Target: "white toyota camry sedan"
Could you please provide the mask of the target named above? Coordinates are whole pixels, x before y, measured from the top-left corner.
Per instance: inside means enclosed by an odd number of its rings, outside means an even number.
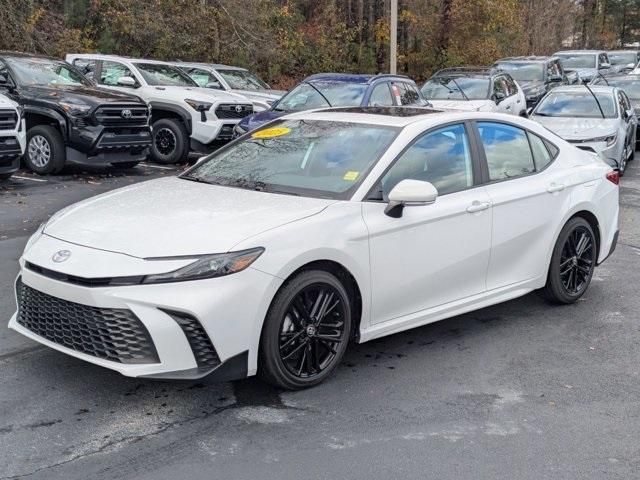
[[[16,282],[17,313],[10,319],[10,328],[61,352],[135,377],[232,379],[257,374],[269,382],[288,389],[306,388],[327,378],[340,362],[350,341],[363,342],[515,298],[538,289],[553,303],[571,303],[584,295],[596,266],[614,250],[618,231],[618,173],[593,155],[574,147],[533,121],[509,115],[391,107],[370,109],[348,108],[292,114],[249,133],[206,158],[180,176],[149,181],[106,193],[65,208],[40,227],[26,244]]]

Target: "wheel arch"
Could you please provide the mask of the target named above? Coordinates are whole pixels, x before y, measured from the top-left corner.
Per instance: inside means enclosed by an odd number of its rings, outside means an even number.
[[[185,126],[189,135],[192,135],[192,118],[188,111],[184,107],[163,102],[149,102],[152,108],[151,117],[151,123],[164,118],[177,118],[181,120]]]
[[[61,133],[65,142],[68,137],[68,132],[66,120],[61,114],[52,110],[44,108],[28,106],[25,110],[24,116],[26,125],[27,132],[33,127],[40,125],[49,125],[58,129]]]

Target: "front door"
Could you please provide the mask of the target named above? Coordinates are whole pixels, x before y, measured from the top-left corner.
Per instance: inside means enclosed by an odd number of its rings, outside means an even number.
[[[486,272],[489,260],[491,239],[491,207],[484,187],[474,186],[479,182],[471,152],[467,127],[463,124],[455,124],[423,134],[401,155],[381,179],[370,198],[377,201],[363,202],[363,216],[369,231],[372,296],[372,323],[400,321],[401,317],[484,292]],[[432,182],[440,194],[434,204],[419,206],[406,206],[400,219],[389,217],[384,212],[388,195],[392,188],[403,179],[414,179]]]

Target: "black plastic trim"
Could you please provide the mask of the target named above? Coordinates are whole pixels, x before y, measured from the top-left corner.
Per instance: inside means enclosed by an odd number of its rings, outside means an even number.
[[[177,114],[183,121],[187,129],[188,134],[191,135],[192,133],[192,117],[190,113],[184,108],[180,106],[163,102],[150,102],[152,109],[152,115],[149,123],[153,123],[153,111],[168,111]]]
[[[605,258],[601,261],[596,264],[600,265],[605,261],[612,255],[615,250],[617,246],[619,234],[619,230],[616,230],[612,243],[612,244],[608,253]]]
[[[248,377],[248,350],[241,353],[229,358],[217,367],[207,369],[197,368],[146,375],[140,375],[141,378],[172,380],[193,380],[205,378],[209,381],[218,382],[242,379]]]

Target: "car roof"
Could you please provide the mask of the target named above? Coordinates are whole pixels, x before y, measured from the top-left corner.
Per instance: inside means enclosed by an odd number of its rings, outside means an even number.
[[[554,54],[554,55],[565,54],[569,53],[572,54],[593,54],[606,53],[606,51],[604,50],[562,50],[555,53]]]
[[[636,53],[640,52],[640,50],[636,49],[619,49],[617,50],[607,50],[607,53]]]
[[[534,63],[545,63],[550,61],[557,60],[557,57],[553,56],[540,56],[532,55],[530,56],[518,56],[501,58],[495,62],[496,64],[501,62]]]
[[[636,81],[640,80],[640,74],[623,74],[617,73],[619,74],[615,74],[605,75],[603,81],[618,80],[623,80]],[[593,80],[596,80],[601,77],[596,76]]]
[[[588,88],[584,85],[565,85],[553,88],[552,92],[584,92],[589,94]],[[596,85],[589,85],[589,88],[595,93],[614,93],[614,91],[619,89],[616,87],[598,84]]]
[[[247,69],[241,67],[233,66],[222,64],[218,64],[199,62],[187,62],[178,61],[174,62],[169,62],[177,66],[184,67],[199,67],[212,69],[216,70],[221,69],[228,70],[247,71]]]
[[[131,62],[136,63],[160,64],[165,65],[172,65],[172,63],[164,61],[150,59],[129,57],[125,56],[114,55],[108,54],[100,54],[98,53],[94,54],[88,53],[90,54],[69,54],[69,56],[81,59],[86,58],[101,60],[117,60]]]
[[[381,74],[374,75],[372,74],[358,74],[336,73],[319,73],[306,77],[302,82],[327,82],[342,83],[365,84],[370,84],[379,79],[408,81],[413,82],[409,77],[401,75]]]
[[[8,51],[4,50],[0,52],[0,57],[28,58],[37,58],[50,60],[65,61],[58,58],[37,54],[25,52],[13,51]]]
[[[507,73],[495,67],[483,66],[470,66],[468,67],[451,67],[438,70],[431,78],[442,76],[447,76],[468,77],[472,76],[483,77],[491,77]]]

